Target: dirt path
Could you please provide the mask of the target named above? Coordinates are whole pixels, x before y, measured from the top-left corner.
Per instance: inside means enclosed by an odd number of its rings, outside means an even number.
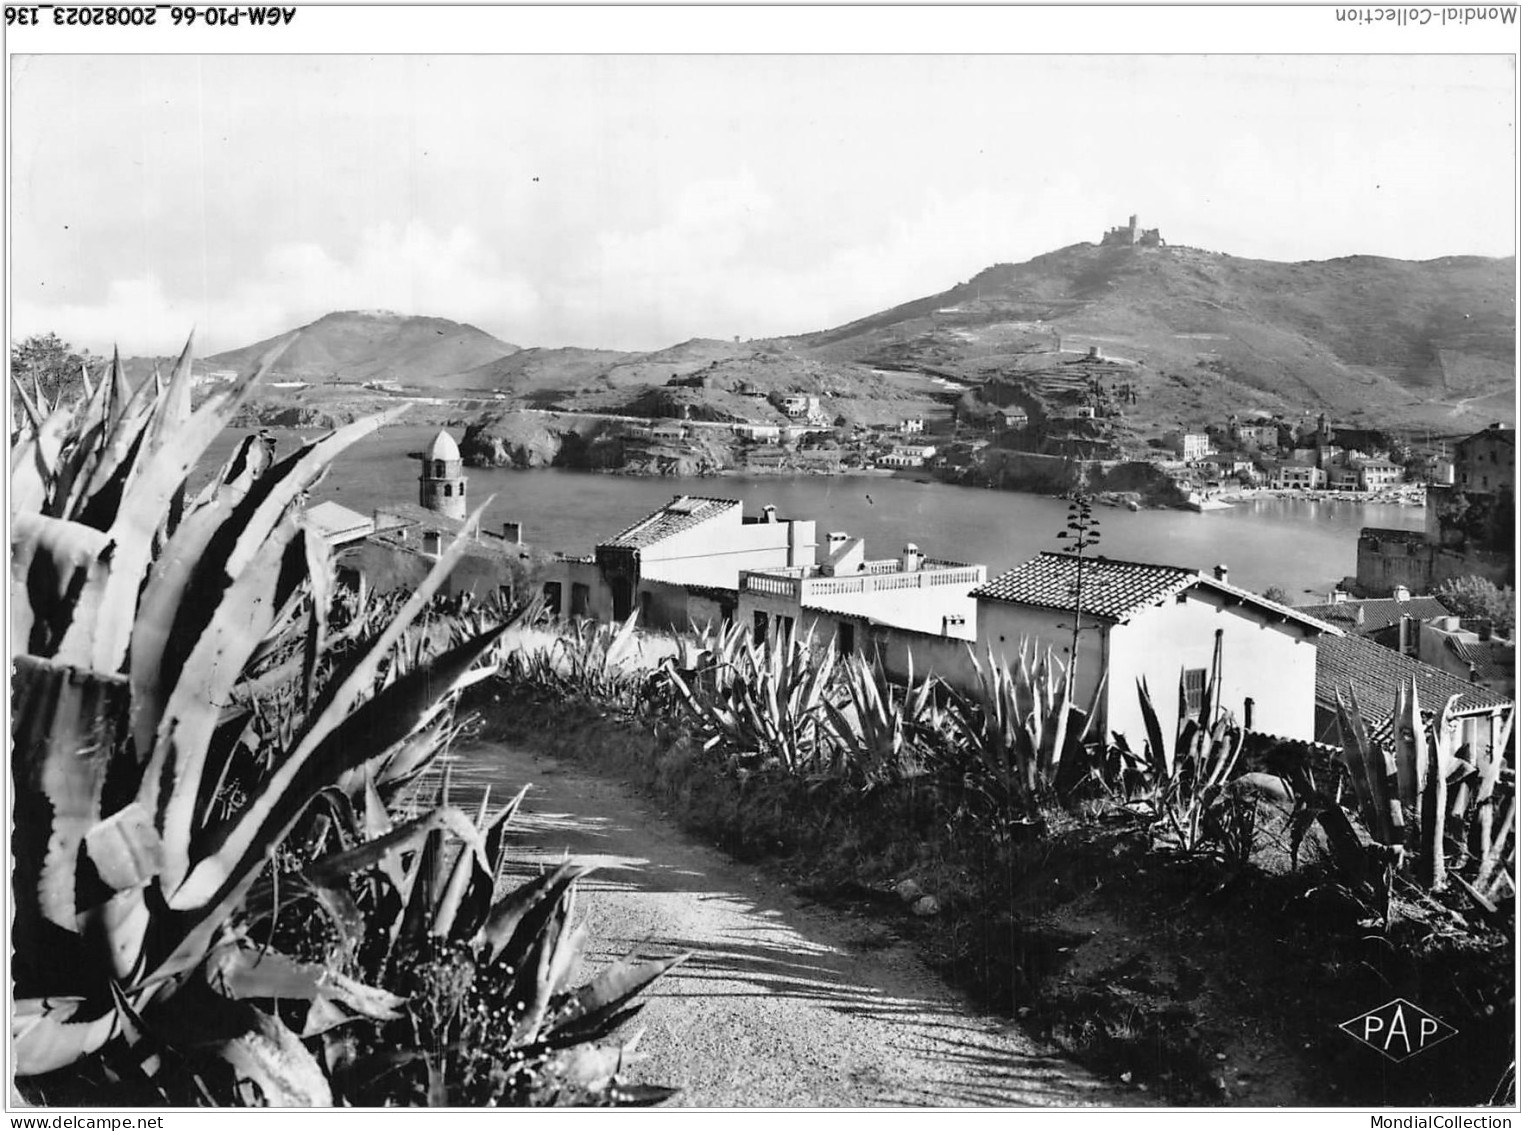
[[[591,924],[588,961],[598,966],[636,946],[655,956],[690,950],[694,956],[647,992],[637,1080],[682,1088],[676,1104],[705,1107],[936,1105],[1056,1107],[1135,1104],[1134,1093],[1120,1092],[1039,1046],[1021,1031],[998,1019],[980,1017],[882,926],[838,911],[816,908],[721,854],[686,837],[627,786],[529,752],[479,744],[456,750],[450,800],[473,803],[489,781],[496,805],[527,781],[534,784],[519,819],[510,868],[526,876],[565,853],[599,866],[583,883],[579,911]]]

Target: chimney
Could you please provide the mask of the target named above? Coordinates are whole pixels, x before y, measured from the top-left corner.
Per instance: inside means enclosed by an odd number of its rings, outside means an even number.
[[[521,524],[517,522],[504,522],[502,528],[502,537],[508,544],[520,545],[522,541],[521,534]]]
[[[774,523],[777,521],[776,514],[776,507],[773,505],[767,505],[763,507],[763,516],[762,521],[766,523]]]
[[[906,543],[903,549],[902,566],[904,572],[910,572],[917,571],[922,564],[923,556],[916,544]]]
[[[439,531],[423,531],[423,553],[438,557],[441,550],[441,536]]]
[[[1090,358],[1096,359],[1100,357],[1100,350],[1098,346],[1094,345],[1090,345],[1088,348],[1088,352],[1087,356]]]
[[[845,532],[829,532],[826,537],[827,539],[827,546],[830,552],[836,550],[848,540],[848,534]]]
[[[947,614],[942,617],[942,636],[950,636],[954,628],[957,628],[965,625],[966,620],[965,616],[957,614]]]
[[[1410,600],[1411,596],[1409,589],[1402,585],[1394,587],[1393,592],[1393,598],[1398,602],[1406,602]]]
[[[1213,572],[1215,580],[1228,583],[1228,566],[1222,563],[1215,566]]]
[[[1493,639],[1493,625],[1492,621],[1485,619],[1479,623],[1477,631],[1480,642],[1487,642]]]

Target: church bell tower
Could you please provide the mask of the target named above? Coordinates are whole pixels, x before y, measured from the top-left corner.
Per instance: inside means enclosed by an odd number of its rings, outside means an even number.
[[[461,453],[456,443],[446,430],[441,430],[421,456],[421,473],[419,479],[419,505],[450,518],[463,520],[467,517],[466,484]]]

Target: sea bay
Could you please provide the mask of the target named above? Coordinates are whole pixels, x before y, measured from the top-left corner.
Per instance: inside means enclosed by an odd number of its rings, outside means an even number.
[[[879,475],[804,476],[640,477],[556,469],[523,470],[468,469],[472,508],[493,497],[484,521],[491,527],[510,520],[521,524],[525,541],[542,550],[583,553],[679,494],[739,498],[749,515],[774,504],[782,516],[816,519],[818,535],[837,530],[865,537],[870,557],[893,557],[910,541],[931,557],[986,564],[991,576],[1043,551],[1063,548],[1056,536],[1066,524],[1067,503],[1060,499]],[[1357,533],[1364,526],[1420,530],[1424,520],[1423,508],[1398,505],[1263,497],[1209,513],[1098,507],[1102,539],[1097,551],[1107,557],[1204,569],[1226,563],[1232,582],[1259,592],[1273,585],[1283,588],[1295,603],[1307,603],[1356,570]],[[340,457],[312,495],[313,502],[330,499],[366,515],[392,501],[416,502],[417,465],[406,454],[424,447],[437,428],[393,425],[361,441]],[[275,431],[281,456],[316,434]],[[247,431],[229,430],[208,455],[221,460]]]

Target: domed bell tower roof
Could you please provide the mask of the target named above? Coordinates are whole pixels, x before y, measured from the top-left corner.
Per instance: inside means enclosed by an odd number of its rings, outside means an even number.
[[[440,430],[427,449],[425,458],[429,460],[460,461],[462,457],[458,445],[446,430]]]

